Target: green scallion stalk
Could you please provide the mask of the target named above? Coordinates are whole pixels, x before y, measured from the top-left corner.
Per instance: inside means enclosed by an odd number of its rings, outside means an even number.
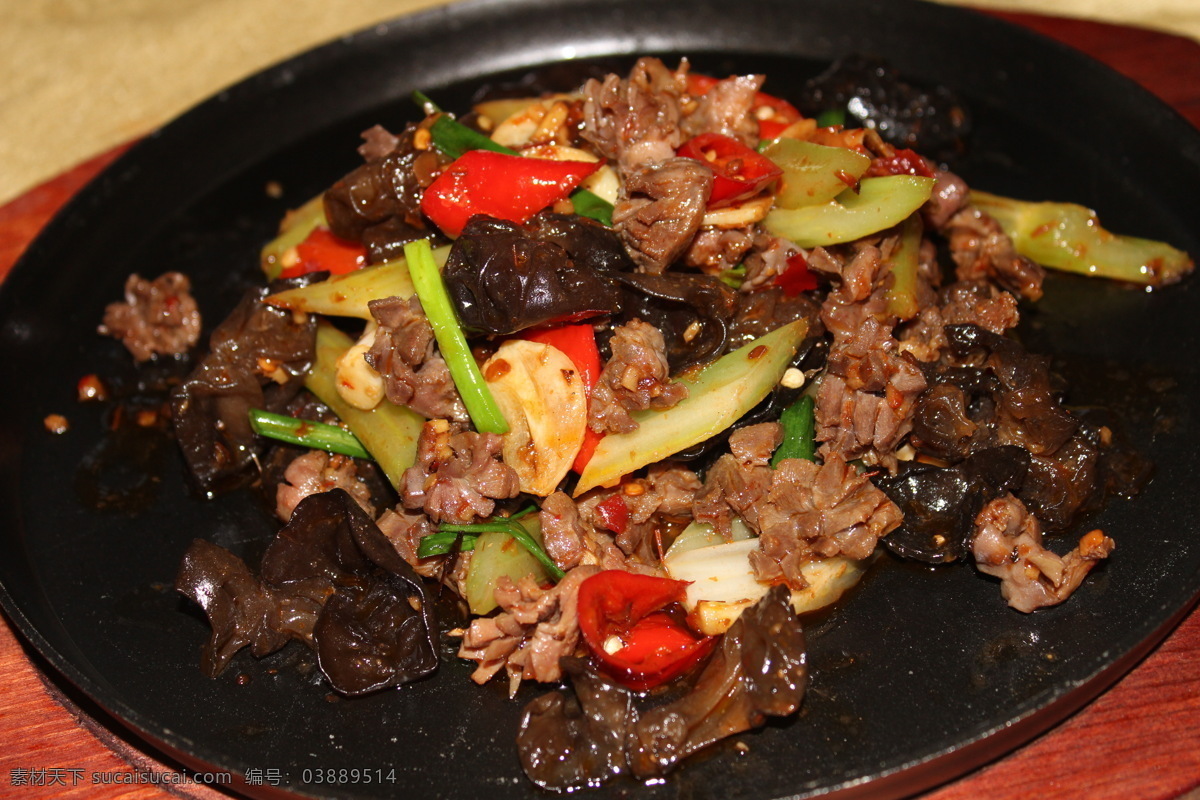
[[[846,113],[845,109],[829,109],[818,114],[816,118],[817,126],[822,128],[831,127],[839,125],[845,125],[846,121]]]
[[[251,409],[249,416],[252,429],[259,435],[289,443],[363,459],[371,459],[371,455],[353,434],[339,426],[287,416],[258,409]]]
[[[465,552],[473,549],[478,536],[483,533],[500,532],[508,534],[532,554],[556,581],[561,579],[565,574],[557,565],[540,544],[518,520],[537,509],[531,506],[510,517],[499,517],[487,522],[466,524],[441,524],[438,531],[422,539],[417,550],[418,557],[425,558],[450,553],[456,540],[460,541],[459,550]]]
[[[780,422],[783,427],[783,440],[771,459],[771,466],[776,467],[782,460],[790,458],[801,458],[811,461],[815,460],[815,404],[812,396],[806,394],[783,411],[780,417]]]
[[[434,122],[430,129],[433,145],[450,158],[457,159],[468,151],[483,149],[507,155],[520,156],[517,151],[497,143],[484,134],[467,127],[448,116],[442,115]],[[611,203],[585,189],[578,189],[571,194],[571,200],[576,214],[593,219],[611,228],[613,207]]]
[[[404,250],[414,288],[432,328],[441,353],[475,427],[480,432],[502,434],[508,432],[508,425],[481,373],[459,323],[435,260],[428,240],[421,239],[404,245]]]
[[[456,540],[461,540],[459,547],[460,552],[467,552],[474,549],[478,534],[467,534],[460,531],[446,530],[440,530],[423,538],[418,545],[417,554],[419,558],[425,558],[447,554],[452,551]]]

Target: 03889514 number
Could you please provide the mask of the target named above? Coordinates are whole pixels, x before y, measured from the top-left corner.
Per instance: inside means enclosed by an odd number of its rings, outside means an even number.
[[[344,784],[396,783],[396,773],[394,768],[307,768],[301,771],[301,782],[307,784],[325,784],[329,785]]]

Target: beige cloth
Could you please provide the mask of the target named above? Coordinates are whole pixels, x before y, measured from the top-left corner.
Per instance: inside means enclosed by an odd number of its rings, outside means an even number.
[[[229,84],[298,52],[377,22],[440,4],[446,0],[0,0],[0,204],[85,159],[151,130]],[[1200,0],[938,0],[951,3],[1080,16],[1165,29],[1200,39]]]

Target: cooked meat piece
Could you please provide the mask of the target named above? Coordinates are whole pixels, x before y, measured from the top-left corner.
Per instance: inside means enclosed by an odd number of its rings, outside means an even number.
[[[519,492],[519,481],[516,472],[501,460],[501,436],[487,433],[461,432],[447,420],[435,419],[425,422],[419,438],[416,464],[405,471],[402,481],[402,498],[405,508],[424,511],[433,522],[464,524],[492,515],[496,500],[515,497]]]
[[[443,358],[436,349],[433,331],[416,295],[406,300],[396,297],[372,300],[367,305],[378,324],[373,343],[364,358],[383,377],[387,398],[391,403],[408,407],[426,418],[442,418],[464,423],[470,419]]]
[[[978,570],[1001,580],[1001,594],[1012,608],[1028,613],[1040,608],[1061,603],[1075,591],[1094,566],[1109,555],[1115,546],[1113,540],[1096,529],[1084,535],[1075,549],[1062,557],[1043,547],[1041,527],[1036,517],[1029,513],[1017,498],[1007,495],[987,504],[976,518],[976,532],[972,542],[972,550]]]
[[[590,78],[583,87],[583,123],[579,134],[606,157],[617,161],[622,171],[644,164],[661,162],[671,158],[682,141],[680,99],[685,87],[685,78],[683,72],[670,72],[658,58],[639,58],[626,80],[611,74],[602,81]]]
[[[181,355],[198,341],[202,321],[198,307],[190,292],[190,280],[180,272],[168,272],[149,282],[135,273],[128,276],[124,289],[124,301],[109,304],[97,332],[120,340],[139,363],[157,355]]]
[[[712,524],[716,530],[726,536],[731,534],[732,517],[740,517],[757,530],[758,513],[770,490],[776,472],[768,465],[771,454],[782,438],[782,427],[775,421],[739,429],[730,436],[731,453],[721,456],[706,473],[703,489],[695,494],[692,512],[695,520]]]
[[[752,248],[744,257],[745,276],[739,288],[741,292],[751,292],[774,285],[776,278],[786,272],[789,266],[787,262],[791,257],[799,252],[788,240],[770,235],[760,230],[756,230]]]
[[[922,208],[921,212],[924,219],[931,228],[939,231],[944,229],[952,217],[964,208],[969,201],[970,190],[965,181],[954,173],[947,170],[934,169],[935,184],[930,198]]]
[[[498,615],[473,619],[462,640],[459,657],[479,663],[471,678],[478,683],[484,683],[503,668],[508,671],[510,695],[515,694],[522,678],[551,683],[562,679],[561,659],[574,654],[580,639],[577,603],[579,585],[588,577],[600,571],[598,567],[584,565],[571,570],[554,587],[543,589],[527,576],[514,584],[510,579],[501,578],[495,590],[495,598],[501,609]]]
[[[760,549],[751,553],[751,563],[759,581],[782,582],[795,590],[808,586],[799,568],[813,557],[826,558],[840,555],[853,559],[864,559],[872,554],[878,541],[900,525],[903,518],[898,507],[863,474],[834,454],[821,465],[802,459],[784,459],[775,470],[769,492],[757,512]]]
[[[687,158],[669,158],[632,167],[625,174],[620,193],[613,210],[613,225],[633,261],[646,272],[661,273],[686,252],[698,230],[703,219],[713,180],[713,172],[700,162]]]
[[[722,229],[718,228],[702,228],[696,234],[683,256],[683,260],[686,265],[700,269],[707,274],[720,276],[723,271],[731,269],[738,265],[754,243],[754,234],[751,228]]]
[[[615,543],[622,553],[631,558],[621,567],[629,571],[658,573],[661,539],[676,531],[690,520],[693,501],[702,484],[695,473],[683,466],[672,462],[661,462],[648,466],[646,477],[628,478],[613,489],[599,489],[589,492],[579,501],[578,508],[583,520],[594,530],[611,532],[615,537]]]
[[[400,556],[420,575],[427,578],[437,578],[442,576],[444,558],[440,556],[422,559],[416,555],[422,539],[436,531],[424,512],[409,511],[401,506],[384,512],[378,518],[376,524]]]
[[[596,432],[626,432],[637,429],[637,425],[627,412],[639,410],[670,408],[688,395],[685,385],[670,380],[663,335],[657,328],[639,320],[634,320],[617,328],[610,342],[612,356],[603,368],[589,400],[589,427]]]
[[[899,336],[902,351],[911,353],[919,360],[925,362],[938,361],[948,344],[944,330],[945,325],[974,324],[994,333],[1002,334],[1015,327],[1019,321],[1019,311],[1016,298],[989,281],[981,280],[955,281],[942,288],[936,304],[924,306],[917,318],[903,328]]]
[[[389,131],[381,125],[377,124],[361,133],[363,143],[358,147],[357,151],[366,163],[384,158],[394,152],[402,143],[402,139]]]
[[[568,495],[557,490],[543,501],[539,514],[540,527],[544,548],[560,569],[567,571],[579,565],[588,551],[589,533],[581,518],[575,503]]]
[[[973,206],[968,205],[952,217],[945,226],[944,232],[948,239],[951,254],[957,266],[956,273],[960,280],[990,278],[1005,288],[1029,300],[1038,300],[1042,295],[1042,284],[1045,273],[1043,268],[1031,260],[1017,253],[1011,240],[991,216]]]
[[[822,305],[821,320],[834,337],[827,359],[827,368],[816,398],[816,437],[823,457],[835,454],[848,461],[860,457],[893,469],[896,464],[895,449],[910,432],[915,401],[926,386],[926,380],[914,359],[902,352],[892,333],[896,320],[886,312],[884,277],[888,271],[877,246],[861,245],[853,255],[844,261],[817,247],[810,256],[809,266],[820,271],[837,270],[837,283]]]
[[[284,473],[284,481],[279,484],[276,491],[276,515],[285,522],[289,520],[295,508],[305,497],[338,488],[346,490],[367,514],[374,517],[375,511],[372,505],[370,487],[358,477],[354,460],[349,457],[318,450],[311,450],[291,460]]]
[[[419,126],[409,124],[398,137],[376,126],[362,135],[365,141],[359,151],[367,162],[333,184],[324,194],[324,207],[330,230],[339,237],[362,243],[367,249],[369,263],[378,263],[400,256],[404,243],[436,235],[426,225],[420,213],[420,201],[423,190],[430,184],[440,168],[439,151],[433,148],[419,149],[414,142]]]
[[[683,119],[682,128],[685,137],[689,138],[705,133],[715,133],[733,137],[749,147],[758,143],[758,123],[751,112],[754,107],[757,93],[764,83],[764,75],[732,76],[717,82],[697,102],[696,108]]]

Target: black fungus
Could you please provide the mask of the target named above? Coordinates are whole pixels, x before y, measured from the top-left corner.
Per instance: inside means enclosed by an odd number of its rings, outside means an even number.
[[[967,105],[945,86],[927,88],[903,79],[893,67],[882,59],[856,54],[839,60],[819,76],[807,82],[798,101],[800,110],[814,117],[826,111],[845,111],[847,127],[863,127],[876,130],[884,140],[898,147],[911,149],[941,161],[949,162],[964,152],[971,127],[971,116]]]
[[[538,237],[540,226],[536,223],[528,227],[478,214],[470,219],[453,246],[442,274],[464,328],[485,334],[504,335],[558,321],[576,321],[615,311],[619,302],[619,288],[609,273],[611,266],[607,260],[593,256],[590,244],[607,236],[602,226],[578,216],[569,230],[565,221],[546,228],[551,233],[546,240]]]
[[[420,211],[420,202],[423,191],[440,167],[438,152],[432,149],[419,149],[413,144],[418,125],[409,125],[394,141],[389,152],[372,158],[333,184],[324,194],[324,208],[330,230],[341,238],[361,242],[367,249],[369,263],[379,263],[402,255],[403,244],[417,239],[434,237],[437,233],[426,225]]]
[[[250,427],[249,411],[254,408],[281,413],[302,388],[304,378],[314,360],[316,323],[313,317],[298,321],[293,313],[260,302],[270,291],[265,286],[248,292],[231,314],[211,334],[208,352],[186,379],[170,394],[173,427],[191,474],[205,493],[210,494],[243,485],[255,477],[257,464],[265,446]],[[283,285],[299,285],[301,281],[276,283],[274,290]]]
[[[1028,452],[1017,446],[1002,446],[979,451],[951,468],[911,462],[903,464],[897,474],[876,476],[873,481],[900,509],[904,516],[902,525],[882,540],[896,555],[928,563],[946,563],[965,559],[970,553],[970,544],[974,531],[974,521],[979,512],[988,502],[1009,492],[1016,492],[1024,482],[1031,461]]]
[[[436,618],[422,581],[397,552],[375,524],[345,491],[337,489],[304,498],[264,553],[260,576],[256,577],[240,558],[205,540],[195,540],[184,557],[175,584],[176,589],[199,604],[207,614],[213,632],[202,653],[202,670],[212,678],[219,674],[237,651],[246,646],[259,658],[295,639],[316,650],[320,668],[335,690],[344,695],[355,696],[412,681],[433,673],[438,665]]]

